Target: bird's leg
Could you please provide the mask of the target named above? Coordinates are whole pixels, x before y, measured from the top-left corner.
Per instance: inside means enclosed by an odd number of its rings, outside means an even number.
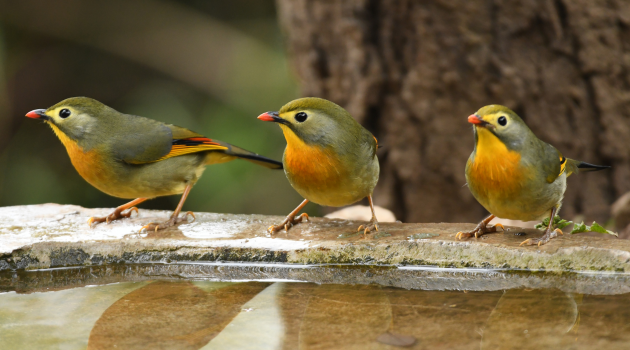
[[[169,227],[173,226],[183,221],[186,221],[188,215],[192,216],[194,221],[195,217],[194,213],[191,211],[186,212],[184,218],[179,218],[179,215],[182,209],[188,195],[193,185],[189,183],[186,187],[178,204],[178,205],[168,221],[161,223],[150,223],[142,227],[140,231],[145,230],[143,229],[157,231],[161,229],[165,229]]]
[[[372,213],[372,217],[368,225],[361,225],[359,226],[358,231],[364,230],[364,239],[366,235],[366,234],[372,231],[379,231],[378,226],[378,222],[375,214],[373,202],[371,194],[370,196],[369,194],[368,199]]]
[[[108,223],[115,220],[130,217],[132,212],[134,211],[138,214],[138,210],[135,206],[149,199],[147,198],[139,198],[118,207],[109,215],[104,217],[89,217],[88,223],[91,227],[94,223],[98,224],[104,222]],[[125,213],[122,211],[129,209],[129,211]]]
[[[296,224],[302,222],[303,219],[308,222],[309,221],[309,217],[307,213],[303,213],[300,215],[296,216],[300,211],[310,200],[305,199],[302,203],[287,216],[283,222],[278,225],[273,225],[268,228],[269,233],[273,234],[283,229],[288,232],[291,227]]]
[[[492,225],[487,225],[495,216],[491,214],[491,215],[484,219],[478,224],[476,228],[471,231],[465,232],[461,231],[456,234],[456,238],[461,240],[463,238],[473,237],[477,238],[484,234],[497,232],[497,227],[500,227],[504,232],[505,230],[503,225],[499,223]]]
[[[562,235],[563,233],[561,229],[557,228],[553,230],[554,219],[557,209],[558,208],[554,206],[551,210],[551,214],[548,227],[542,237],[538,238],[531,238],[524,241],[520,244],[521,246],[525,244],[526,245],[536,245],[540,246],[545,244],[553,238],[557,237],[558,234]]]

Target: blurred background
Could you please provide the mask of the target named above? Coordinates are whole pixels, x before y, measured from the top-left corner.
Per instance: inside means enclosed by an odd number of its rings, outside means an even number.
[[[465,186],[464,167],[474,142],[467,116],[486,104],[503,104],[515,110],[541,139],[555,145],[565,156],[612,167],[609,171],[571,176],[561,215],[567,219],[596,220],[614,228],[613,202],[619,230],[630,236],[630,195],[620,200],[630,187],[630,3],[622,0],[522,0],[510,1],[462,0],[400,1],[372,0],[323,1],[311,0],[249,0],[217,1],[185,0],[84,1],[0,0],[0,206],[50,202],[75,204],[87,207],[112,207],[124,203],[89,186],[74,170],[61,144],[47,126],[23,117],[28,110],[47,107],[69,96],[90,96],[120,111],[170,122],[279,160],[285,144],[280,128],[254,119],[262,112],[275,109],[298,96],[320,96],[340,104],[380,139],[381,179],[375,191],[375,203],[392,210],[404,222],[476,222],[486,214]],[[187,201],[184,210],[285,215],[301,201],[282,174],[239,161],[209,167]],[[147,201],[145,208],[173,209],[178,196]],[[309,203],[308,213],[319,216],[329,210]]]
[[[73,168],[61,143],[46,125],[24,117],[25,112],[38,108],[46,108],[70,96],[89,96],[125,113],[140,115],[185,127],[207,136],[231,143],[280,161],[285,143],[280,129],[275,125],[255,119],[262,112],[279,109],[284,103],[299,96],[297,85],[289,69],[277,20],[274,2],[270,0],[200,1],[122,1],[100,2],[63,0],[58,2],[38,1],[0,2],[0,206],[53,202],[91,207],[115,207],[126,201],[103,194],[85,182]],[[244,161],[233,162],[209,167],[186,201],[185,210],[240,213],[286,214],[303,200],[289,185],[282,171],[272,171]],[[179,200],[179,195],[150,200],[141,207],[173,210]],[[306,209],[313,215],[319,215],[319,206],[313,205]]]

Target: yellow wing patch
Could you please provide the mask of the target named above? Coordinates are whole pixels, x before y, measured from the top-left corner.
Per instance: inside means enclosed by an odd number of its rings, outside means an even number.
[[[560,164],[561,166],[560,173],[557,175],[560,176],[565,172],[567,161],[567,159],[561,155],[559,156],[560,160]]]
[[[376,156],[376,153],[379,147],[378,142],[378,141],[375,136],[372,135],[376,143],[374,150],[373,157]]]
[[[220,143],[215,142],[210,139],[206,138],[196,137],[198,138],[192,138],[176,140],[173,140],[173,145],[171,151],[166,155],[152,162],[157,162],[173,157],[194,153],[216,150],[227,150],[228,148],[219,144]]]

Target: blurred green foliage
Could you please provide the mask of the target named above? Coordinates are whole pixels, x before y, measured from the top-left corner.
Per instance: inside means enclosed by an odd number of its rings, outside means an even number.
[[[126,202],[104,194],[87,184],[75,171],[62,145],[45,124],[24,118],[24,114],[32,109],[45,108],[67,97],[88,95],[124,113],[135,114],[186,127],[207,136],[231,143],[280,161],[285,144],[281,131],[276,125],[260,122],[255,118],[262,112],[279,109],[281,105],[298,96],[297,85],[290,73],[272,0],[204,1],[142,1],[142,15],[133,15],[133,31],[128,37],[147,37],[130,48],[121,43],[127,36],[112,35],[118,28],[118,21],[93,19],[87,23],[81,20],[82,12],[108,13],[102,9],[90,9],[92,2],[85,2],[74,13],[78,20],[64,19],[65,30],[56,30],[54,21],[39,29],[28,25],[31,18],[41,18],[32,9],[41,13],[54,12],[63,2],[38,3],[37,7],[28,8],[28,0],[12,8],[0,8],[0,206],[53,202],[91,207],[113,207]],[[189,197],[183,210],[287,215],[302,199],[289,185],[283,172],[270,170],[237,160],[229,163],[209,166]],[[220,38],[228,41],[230,47],[208,36],[207,43],[202,32],[174,38],[144,32],[154,30],[156,21],[172,27],[182,23],[200,22],[199,28],[222,28]],[[143,53],[165,49],[164,44],[183,53],[221,50],[203,65],[205,58],[197,55],[175,55],[163,60]],[[141,207],[173,210],[180,196],[153,199]],[[198,76],[185,75],[187,67],[200,67]],[[309,205],[306,210],[312,215],[320,214],[319,206]],[[227,59],[212,61],[213,57],[220,57],[224,51]],[[215,72],[228,72],[227,80]],[[116,10],[108,15],[117,16]]]

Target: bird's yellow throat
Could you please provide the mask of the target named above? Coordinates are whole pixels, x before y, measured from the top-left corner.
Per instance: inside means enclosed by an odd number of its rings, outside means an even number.
[[[519,164],[521,157],[519,153],[508,149],[504,143],[496,136],[491,132],[485,128],[476,126],[477,136],[477,141],[474,160],[469,165],[469,175],[472,179],[471,183],[479,184],[483,188],[490,189],[505,193],[508,193],[517,188],[523,175],[519,168]]]
[[[47,124],[51,127],[55,134],[66,148],[69,153],[73,153],[78,151],[82,151],[81,149],[75,141],[71,139],[62,131],[55,125],[51,122],[47,122]]]
[[[93,150],[87,152],[82,149],[74,140],[70,139],[67,135],[51,122],[47,122],[51,127],[66,149],[73,165],[79,174],[87,181],[94,186],[100,189],[98,185],[99,181],[107,182],[109,179],[101,179],[106,173],[101,157]]]

